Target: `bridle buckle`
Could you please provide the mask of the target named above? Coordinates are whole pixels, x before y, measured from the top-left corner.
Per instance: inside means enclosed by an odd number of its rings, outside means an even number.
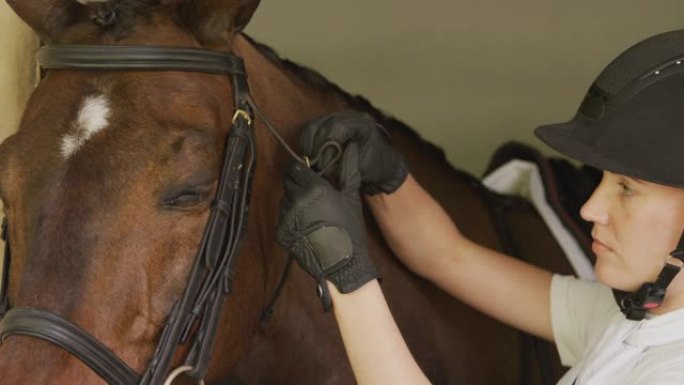
[[[246,111],[242,109],[236,109],[236,110],[232,118],[232,123],[235,124],[238,118],[242,118],[246,121],[249,126],[252,126],[252,120],[250,114]]]

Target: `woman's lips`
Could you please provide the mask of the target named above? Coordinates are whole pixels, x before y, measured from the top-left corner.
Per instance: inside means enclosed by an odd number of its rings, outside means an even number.
[[[593,252],[596,254],[612,251],[612,249],[597,239],[593,237],[593,242],[591,247]]]

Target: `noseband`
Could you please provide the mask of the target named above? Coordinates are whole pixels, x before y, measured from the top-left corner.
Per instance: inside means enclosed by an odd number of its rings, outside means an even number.
[[[232,77],[235,105],[235,114],[226,141],[224,160],[217,191],[202,241],[191,271],[188,283],[180,300],[176,302],[168,316],[153,357],[142,375],[138,374],[99,341],[68,320],[45,310],[33,308],[10,308],[7,293],[7,283],[10,259],[10,250],[5,221],[3,230],[6,246],[0,291],[0,343],[10,336],[21,335],[42,339],[54,343],[78,358],[111,385],[169,385],[180,372],[200,382],[206,374],[225,297],[230,293],[233,276],[233,266],[246,225],[249,200],[254,168],[255,146],[251,130],[254,119],[246,72],[242,59],[232,54],[199,49],[144,46],[96,46],[71,45],[67,46],[46,46],[38,52],[38,61],[43,69],[99,70],[114,71],[186,71],[228,75]],[[181,345],[189,348],[184,364],[171,372],[173,357]]]

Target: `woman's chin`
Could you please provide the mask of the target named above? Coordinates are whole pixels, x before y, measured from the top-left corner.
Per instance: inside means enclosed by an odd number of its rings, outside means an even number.
[[[635,282],[625,277],[629,277],[629,275],[613,266],[598,259],[594,268],[597,281],[606,285],[613,289],[630,292],[638,290],[643,282]]]

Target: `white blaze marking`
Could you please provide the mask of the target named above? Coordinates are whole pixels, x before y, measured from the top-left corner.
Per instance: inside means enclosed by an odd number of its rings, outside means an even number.
[[[86,142],[96,133],[107,127],[110,113],[109,103],[107,99],[104,95],[94,95],[86,97],[80,107],[75,123],[73,124],[74,128],[73,132],[65,135],[62,140],[61,149],[62,155],[67,158],[74,154]]]
[[[89,3],[106,2],[110,0],[77,0],[77,2],[82,3],[80,4],[87,5]]]

